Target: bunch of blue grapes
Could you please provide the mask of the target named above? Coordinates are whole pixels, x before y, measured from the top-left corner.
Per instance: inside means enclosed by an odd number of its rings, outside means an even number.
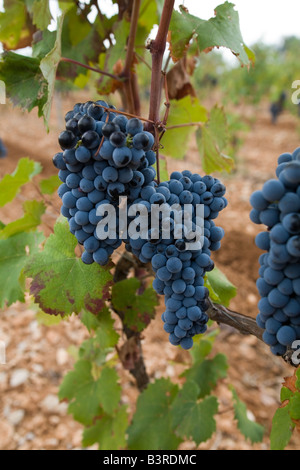
[[[82,261],[87,264],[97,263],[101,265],[106,265],[112,253],[121,245],[122,241],[118,235],[104,239],[98,238],[96,230],[97,225],[103,217],[96,214],[98,207],[103,204],[111,204],[116,207],[116,212],[118,216],[119,197],[126,196],[129,204],[138,199],[144,186],[153,186],[156,172],[153,166],[156,160],[156,153],[152,150],[154,143],[154,138],[152,134],[144,130],[142,121],[137,118],[128,118],[104,101],[100,100],[95,102],[78,103],[65,116],[65,130],[60,133],[58,140],[62,151],[57,153],[53,158],[54,165],[59,170],[58,174],[62,183],[58,190],[58,194],[62,201],[61,214],[68,219],[70,230],[84,248],[82,256]],[[119,229],[117,218],[116,234]]]
[[[159,228],[150,228],[146,239],[129,237],[126,241],[126,249],[138,257],[141,262],[146,263],[150,262],[155,273],[155,278],[153,286],[157,293],[164,296],[166,309],[163,314],[164,329],[169,335],[169,340],[172,345],[179,345],[184,349],[190,349],[193,344],[193,336],[206,332],[208,319],[206,312],[209,306],[208,299],[209,291],[204,285],[204,275],[215,267],[211,257],[211,252],[219,249],[225,232],[221,227],[217,227],[214,222],[218,215],[227,205],[227,201],[225,197],[226,187],[217,179],[208,175],[202,177],[189,171],[172,172],[170,181],[160,183],[157,187],[147,184],[141,191],[141,197],[136,202],[145,206],[149,213],[149,223],[151,207],[155,204],[172,206],[177,205],[183,210],[185,205],[191,205],[192,209],[191,219],[191,226],[185,225],[177,219],[174,212],[170,210],[170,217],[161,218]],[[201,226],[195,209],[197,205],[204,205],[204,224],[201,230],[196,229]],[[165,226],[170,228],[169,237],[165,240],[162,233]]]
[[[264,342],[269,345],[273,354],[283,356],[296,340],[300,340],[300,147],[292,153],[285,153],[279,156],[275,179],[271,179],[264,184],[261,190],[256,191],[251,195],[250,202],[253,208],[250,214],[250,219],[257,224],[264,224],[268,230],[259,233],[255,240],[257,246],[265,252],[260,257],[259,279],[257,281],[257,288],[261,298],[258,305],[259,311],[257,318],[257,324],[264,329],[263,338]]]

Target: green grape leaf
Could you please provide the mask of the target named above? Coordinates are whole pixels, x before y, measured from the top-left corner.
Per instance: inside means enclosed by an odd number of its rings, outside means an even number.
[[[101,40],[95,32],[96,26],[98,23],[97,17],[94,24],[94,29],[90,28],[89,34],[74,47],[72,44],[70,37],[75,35],[73,28],[72,18],[74,14],[73,10],[74,8],[74,3],[65,1],[63,7],[72,6],[68,9],[60,7],[65,13],[61,36],[62,56],[84,63],[90,63],[90,61],[97,61],[98,55],[98,48],[102,46]],[[75,78],[79,72],[84,73],[86,69],[80,68],[80,69],[75,65],[62,62],[60,65],[60,71],[62,75],[65,69],[72,73],[67,77]],[[99,44],[96,44],[95,41],[99,41]],[[90,46],[92,42],[93,47]]]
[[[113,33],[116,38],[119,38],[115,44],[111,44],[107,51],[100,54],[98,66],[99,64],[100,69],[108,71],[111,73],[114,73],[116,65],[119,71],[124,65],[126,53],[127,38],[128,38],[130,27],[130,23],[124,17],[123,20],[116,22],[113,26]],[[117,89],[120,84],[121,83],[112,78],[102,75],[98,83],[98,93],[108,94],[113,92]]]
[[[290,415],[292,419],[296,420],[300,420],[300,392],[296,391],[298,392],[294,392],[293,396],[290,399]]]
[[[100,385],[99,398],[101,406],[105,413],[112,415],[117,408],[121,397],[121,388],[118,382],[119,378],[117,372],[112,368],[108,367],[104,367],[98,380]]]
[[[77,15],[78,9],[75,4],[74,7],[68,11],[69,25],[69,36],[72,46],[76,46],[83,40],[88,36],[92,26],[87,19],[82,16],[84,15]]]
[[[234,405],[233,403],[234,409],[234,415],[237,422],[238,427],[242,434],[253,443],[262,442],[264,433],[264,427],[248,418],[246,405],[240,400],[234,388],[231,387],[233,399]]]
[[[50,117],[52,99],[54,91],[56,76],[57,68],[59,64],[61,57],[61,42],[62,30],[64,18],[64,13],[58,18],[57,27],[56,38],[55,43],[53,49],[46,54],[46,56],[41,59],[40,64],[40,69],[44,77],[47,82],[48,87],[47,100],[43,107],[43,112],[44,122],[47,130]]]
[[[85,74],[83,73],[78,74],[74,81],[74,86],[78,87],[83,89],[84,88],[88,85],[88,83],[90,80],[90,73],[88,70]]]
[[[208,440],[216,430],[216,424],[214,416],[218,411],[218,403],[217,398],[213,396],[208,396],[198,403],[198,397],[200,393],[198,385],[192,381],[187,381],[177,395],[172,405],[173,426],[176,430],[177,434],[184,439],[193,440],[197,445]]]
[[[5,49],[14,49],[18,47],[23,47],[21,40],[27,37],[29,33],[26,27],[26,9],[23,1],[19,0],[5,0],[4,4],[5,12],[0,12],[0,40],[3,44]]]
[[[139,18],[138,19],[138,25],[136,37],[136,44],[139,45],[144,44],[149,34],[155,24],[159,25],[159,10],[160,5],[155,1],[142,0],[141,2]]]
[[[103,411],[110,414],[118,407],[121,394],[119,385],[117,381],[118,377],[115,371],[106,367],[102,369],[99,379],[94,378],[92,372],[92,364],[89,360],[79,359],[74,366],[74,370],[70,371],[64,378],[59,390],[59,400],[67,399],[70,403],[68,409],[69,413],[73,414],[74,419],[85,425],[90,425],[97,416],[101,415]]]
[[[61,184],[61,181],[60,181],[58,176],[57,175],[53,175],[49,177],[49,178],[41,180],[39,183],[40,190],[42,194],[52,195],[58,188]]]
[[[38,58],[25,56],[9,51],[3,53],[0,62],[0,80],[4,81],[6,88],[6,93],[14,105],[18,106],[25,110],[30,111],[35,107],[37,107],[39,117],[43,115],[43,111],[48,99],[48,85],[40,69],[40,62]]]
[[[207,20],[203,20],[188,13],[184,7],[180,7],[181,13],[175,12],[172,18],[170,29],[171,34],[170,43],[170,48],[173,60],[179,60],[184,54],[187,49],[192,38],[195,36],[200,52],[209,50],[215,47],[224,47],[229,49],[240,60],[241,64],[249,66],[253,60],[253,53],[244,43],[241,33],[239,23],[239,14],[234,8],[235,5],[226,1],[225,3],[215,8],[215,16]]]
[[[101,267],[95,263],[91,265],[85,265],[80,258],[76,257],[74,250],[77,244],[76,238],[70,233],[67,221],[58,221],[54,228],[54,234],[50,235],[45,244],[43,251],[35,254],[29,259],[25,270],[25,274],[32,279],[30,287],[30,292],[33,296],[35,301],[45,313],[64,316],[72,314],[73,312],[78,314],[84,308],[89,311],[96,314],[102,310],[109,295],[109,288],[112,278],[108,268]]]
[[[135,413],[131,424],[128,429],[128,448],[131,450],[172,450],[177,449],[181,439],[173,433],[173,428],[172,423],[173,419],[171,409],[172,403],[178,392],[178,386],[165,379],[160,379],[152,383],[140,394],[138,399]]]
[[[168,120],[167,129],[161,141],[163,148],[162,153],[171,157],[179,159],[184,158],[186,152],[190,141],[190,137],[197,127],[196,125],[192,125],[185,127],[176,127],[172,129],[173,126],[179,126],[191,123],[202,123],[207,121],[207,110],[200,104],[199,100],[189,95],[179,100],[170,100],[171,108]]]
[[[194,35],[194,30],[189,21],[186,20],[186,15],[175,10],[173,10],[169,30],[170,31],[169,36],[170,41],[169,46],[170,51],[171,55],[173,61],[176,62],[182,58],[189,47],[190,42]]]
[[[41,30],[45,30],[47,28],[51,21],[52,17],[51,12],[49,6],[49,1],[47,0],[33,0],[33,3],[31,0],[30,10],[32,14],[32,18],[33,24],[37,26],[37,28]],[[27,1],[27,6],[28,4],[28,0]]]
[[[227,374],[228,365],[226,357],[222,354],[218,354],[213,358],[204,360],[200,356],[199,361],[195,361],[191,368],[185,371],[183,375],[187,378],[188,381],[194,381],[199,387],[200,391],[199,398],[203,398],[211,393],[212,390],[216,387],[218,380],[225,378]]]
[[[209,174],[215,171],[222,171],[231,172],[234,166],[234,160],[230,157],[224,154],[223,152],[228,142],[228,133],[226,117],[223,109],[216,106],[211,110],[209,119],[206,124],[201,127],[199,127],[196,133],[196,137],[199,154],[202,161],[202,166],[205,173]]]
[[[30,181],[33,177],[41,172],[42,168],[40,163],[34,161],[28,158],[22,158],[18,161],[18,165],[12,174],[6,174],[0,182],[0,207],[2,207],[6,204],[14,199],[19,192],[22,186]]]
[[[280,401],[283,402],[286,400],[290,400],[291,396],[292,398],[293,392],[291,390],[286,387],[282,387],[280,394]]]
[[[296,381],[295,385],[298,390],[300,390],[300,367],[298,367],[296,371]]]
[[[40,243],[42,242],[44,236],[40,233],[21,233],[4,240],[0,240],[0,308],[3,308],[6,302],[9,306],[10,305],[17,301],[24,302],[24,290],[25,286],[22,274],[23,269],[28,259],[28,256],[36,252]]]
[[[85,310],[81,312],[80,317],[81,321],[87,328],[90,333],[95,332],[81,347],[80,357],[87,358],[91,358],[96,364],[102,365],[105,361],[106,356],[109,351],[111,351],[118,342],[119,336],[114,327],[114,321],[111,316],[110,310],[105,306],[97,316]]]
[[[40,310],[36,313],[36,314],[35,318],[40,325],[43,325],[48,327],[56,325],[62,322],[62,317],[58,316],[51,316],[47,314]]]
[[[129,278],[131,279],[126,279],[115,284],[112,289],[112,304],[116,310],[124,312],[124,323],[133,330],[141,331],[148,325],[155,314],[155,308],[158,304],[158,298],[153,288],[151,287],[146,288],[143,292],[138,293],[138,291],[141,286],[141,282],[136,278]]]
[[[105,413],[101,414],[100,418],[96,420],[94,425],[84,429],[83,435],[82,444],[85,447],[91,446],[96,443],[99,445],[99,450],[117,450],[126,448],[126,431],[128,424],[128,417],[125,404],[116,411],[114,415],[106,415]]]
[[[217,329],[213,329],[212,331],[208,332],[207,331],[203,337],[203,335],[199,335],[195,338],[193,348],[189,350],[189,352],[192,358],[194,364],[196,362],[201,363],[210,353],[212,351],[213,345],[217,336],[219,332]]]
[[[111,316],[110,312],[108,308],[104,308],[101,312],[97,317],[98,321],[98,327],[95,332],[96,338],[98,344],[98,348],[105,350],[112,348],[117,344],[119,337],[118,333],[114,330],[114,321]]]
[[[168,181],[169,179],[169,174],[167,168],[167,164],[166,159],[162,156],[159,157],[160,178],[160,182]]]
[[[35,230],[41,223],[41,216],[45,213],[46,207],[44,202],[34,200],[32,201],[28,200],[23,203],[24,216],[6,225],[0,232],[0,240],[5,239],[19,233],[23,232],[27,232]]]
[[[237,290],[235,286],[231,283],[223,272],[216,267],[210,272],[206,273],[206,286],[209,290],[211,299],[215,302],[224,306],[228,307],[230,303],[230,300],[236,296]]]
[[[47,55],[53,48],[55,43],[56,37],[56,31],[50,31],[47,29],[45,30],[40,32],[32,46],[32,53],[33,57],[41,59]]]
[[[94,332],[99,326],[99,321],[98,319],[102,313],[97,315],[93,314],[92,313],[85,310],[83,310],[80,314],[80,318],[81,322],[85,325],[89,332],[90,334],[93,330]]]
[[[288,405],[281,408],[277,409],[274,415],[272,422],[272,427],[270,437],[270,444],[271,450],[284,450],[288,444],[291,438],[295,425],[292,420],[289,411],[290,407]]]
[[[73,8],[74,6],[73,2],[71,2],[68,0],[58,0],[58,3],[60,8],[63,12],[67,12]]]

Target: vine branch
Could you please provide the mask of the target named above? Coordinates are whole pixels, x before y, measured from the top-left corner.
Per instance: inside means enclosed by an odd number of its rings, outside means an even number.
[[[151,84],[150,97],[149,116],[149,120],[156,122],[159,120],[159,112],[161,99],[162,85],[161,77],[163,58],[166,46],[168,32],[175,1],[176,0],[165,0],[159,25],[157,34],[155,40],[151,41],[148,47],[152,56],[152,65]],[[147,130],[153,131],[153,127]]]
[[[86,64],[80,62],[73,59],[68,58],[64,57],[61,57],[60,61],[65,62],[71,63],[95,72],[119,81],[122,81],[122,78],[110,73],[94,67],[92,67]]]
[[[141,0],[133,0],[133,4],[131,16],[130,32],[129,34],[126,54],[125,63],[123,69],[119,75],[120,78],[124,79],[124,87],[126,96],[128,112],[137,114],[140,108],[139,100],[139,96],[137,90],[137,81],[133,79],[132,66],[134,58],[135,50],[135,42],[137,30],[139,15]]]
[[[137,387],[141,392],[148,385],[149,381],[149,377],[147,373],[146,368],[144,361],[141,343],[141,338],[140,334],[132,330],[124,325],[124,316],[123,312],[114,310],[117,315],[118,315],[122,322],[123,330],[128,341],[134,337],[136,346],[139,351],[139,356],[135,362],[133,369],[129,370],[136,380]],[[132,268],[137,269],[141,265],[144,267],[139,261],[140,260],[134,258],[130,253],[124,252],[117,263],[115,268],[114,277],[114,283],[127,279],[130,272]]]
[[[240,334],[247,335],[252,335],[262,341],[263,330],[257,326],[256,320],[252,318],[231,310],[219,304],[214,304],[209,298],[209,308],[206,312],[210,319],[220,324],[225,324],[234,328],[238,330]]]

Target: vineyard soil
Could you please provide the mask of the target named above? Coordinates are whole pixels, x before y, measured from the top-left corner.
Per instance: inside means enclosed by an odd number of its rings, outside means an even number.
[[[67,403],[58,403],[57,391],[63,375],[72,368],[75,347],[79,346],[87,334],[82,324],[74,316],[65,322],[49,327],[39,324],[36,318],[36,309],[28,298],[26,304],[15,304],[0,313],[0,340],[6,343],[6,364],[0,366],[0,449],[81,449],[81,426],[67,414]],[[261,230],[249,221],[249,194],[261,187],[264,181],[273,176],[277,157],[280,153],[293,150],[300,145],[299,121],[286,112],[281,116],[276,126],[271,125],[267,104],[256,108],[238,106],[235,110],[247,123],[250,130],[244,137],[244,142],[238,153],[236,170],[231,176],[221,176],[226,183],[229,206],[219,217],[218,224],[224,226],[226,234],[220,252],[214,254],[214,260],[238,289],[238,294],[231,304],[232,309],[253,317],[257,314],[258,297],[255,285],[257,276],[259,251],[254,244],[254,237]],[[217,418],[217,431],[207,443],[199,445],[199,449],[238,450],[270,448],[266,437],[262,444],[252,446],[240,433],[234,423],[231,395],[226,384],[231,383],[248,407],[250,415],[266,427],[266,436],[270,430],[272,417],[279,404],[280,387],[284,377],[293,374],[293,368],[271,354],[268,347],[253,337],[244,337],[231,328],[222,326],[213,351],[223,353],[228,357],[229,367],[228,377],[215,391],[220,403],[220,412]],[[57,136],[63,125],[62,115],[71,108],[75,101],[89,99],[85,96],[66,96],[61,102],[59,96],[53,105],[50,134],[46,134],[42,121],[33,113],[25,115],[7,105],[1,108],[1,135],[8,149],[8,157],[0,161],[0,176],[13,171],[19,158],[27,156],[41,162],[44,168],[42,178],[56,173],[51,162],[52,155],[58,150]],[[163,306],[161,301],[156,318],[145,331],[143,343],[146,364],[151,378],[164,377],[178,378],[189,356],[187,352],[170,345],[162,327],[160,316]],[[19,217],[24,196],[35,198],[39,197],[37,187],[31,184],[24,188],[14,203],[9,204],[1,210],[1,221],[7,222]],[[131,375],[118,364],[118,369],[123,385],[123,400],[132,411],[138,394]],[[195,146],[191,142],[191,148],[184,161],[168,160],[168,171],[188,169],[202,172]],[[54,196],[47,208],[43,228],[48,236],[59,212],[60,200]],[[295,433],[287,449],[299,449],[300,436]],[[185,442],[181,448],[195,449],[193,442]],[[115,255],[116,260],[121,252]]]

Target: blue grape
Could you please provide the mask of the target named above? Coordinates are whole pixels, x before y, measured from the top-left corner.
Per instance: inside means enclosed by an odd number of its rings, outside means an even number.
[[[94,184],[94,182],[85,178],[82,178],[80,182],[80,186],[81,190],[85,192],[86,193],[93,191],[95,189]]]
[[[139,119],[135,118],[131,118],[133,119],[129,119],[126,124],[126,132],[129,134],[134,136],[135,135],[143,131],[143,126],[142,122]]]
[[[103,248],[100,248],[93,253],[93,258],[95,262],[102,266],[106,265],[108,261],[109,257],[108,251],[107,250]]]
[[[77,161],[82,163],[86,163],[90,161],[91,157],[91,153],[89,149],[83,146],[79,146],[75,151],[75,156]]]
[[[270,202],[277,201],[281,199],[285,193],[285,189],[283,184],[279,180],[275,179],[271,179],[264,184],[262,190],[262,194],[265,200],[269,201]]]
[[[289,297],[283,294],[276,288],[275,287],[268,295],[268,300],[271,306],[272,306],[276,308],[281,308],[285,306],[288,303]]]
[[[261,232],[256,236],[255,241],[255,242],[258,248],[265,251],[269,251],[270,245],[270,237],[268,232]]]
[[[300,199],[298,195],[296,193],[292,192],[286,192],[279,202],[278,207],[281,213],[284,214],[295,213],[299,211],[300,209]]]
[[[88,238],[84,241],[84,246],[85,250],[89,253],[94,253],[97,249],[98,251],[99,245],[100,247],[100,242],[93,236],[92,236]]]
[[[118,181],[121,183],[125,184],[130,183],[133,177],[133,172],[131,168],[125,167],[118,170]]]
[[[93,165],[88,165],[83,168],[81,174],[82,172],[82,177],[89,180],[94,180],[97,175],[96,171],[95,170]]]
[[[276,335],[278,331],[281,327],[281,322],[280,322],[276,320],[273,317],[268,319],[267,320],[265,324],[265,328],[267,332],[273,335]]]
[[[84,211],[80,211],[78,210],[75,215],[75,220],[78,225],[85,225],[89,223],[89,213]]]
[[[89,253],[86,251],[84,251],[81,256],[81,261],[82,259],[83,263],[88,264],[92,264],[94,261],[92,254],[93,253]]]
[[[182,279],[176,279],[172,284],[172,288],[174,292],[178,294],[182,294],[184,292],[186,288],[186,284],[184,280]]]
[[[292,327],[288,326],[282,326],[278,331],[276,337],[279,343],[284,346],[291,346],[292,344],[296,339],[297,338],[295,330]]]
[[[189,337],[181,339],[180,344],[180,345],[183,349],[188,350],[192,348],[193,344],[193,339]]]
[[[300,235],[291,237],[287,243],[287,250],[289,254],[293,257],[298,258],[300,258]]]
[[[252,194],[250,198],[250,203],[255,210],[261,211],[267,209],[269,205],[269,203],[264,197],[262,193],[263,192],[259,190],[252,193]]]
[[[291,213],[289,214],[288,214],[283,218],[282,223],[283,227],[291,234],[295,235],[300,233],[300,213]]]
[[[94,206],[92,202],[86,197],[82,197],[78,199],[76,203],[76,206],[78,210],[83,211],[89,212],[93,207]]]
[[[72,208],[74,208],[76,205],[77,200],[76,197],[75,198],[69,190],[68,192],[64,193],[62,197],[62,202],[65,207],[69,209]]]
[[[117,168],[119,168],[127,166],[130,162],[132,158],[132,154],[130,149],[127,147],[123,147],[119,148],[115,148],[112,155],[113,161]]]
[[[178,258],[174,258],[172,257],[167,260],[166,265],[167,268],[170,273],[178,273],[181,271],[182,267],[182,261]]]

